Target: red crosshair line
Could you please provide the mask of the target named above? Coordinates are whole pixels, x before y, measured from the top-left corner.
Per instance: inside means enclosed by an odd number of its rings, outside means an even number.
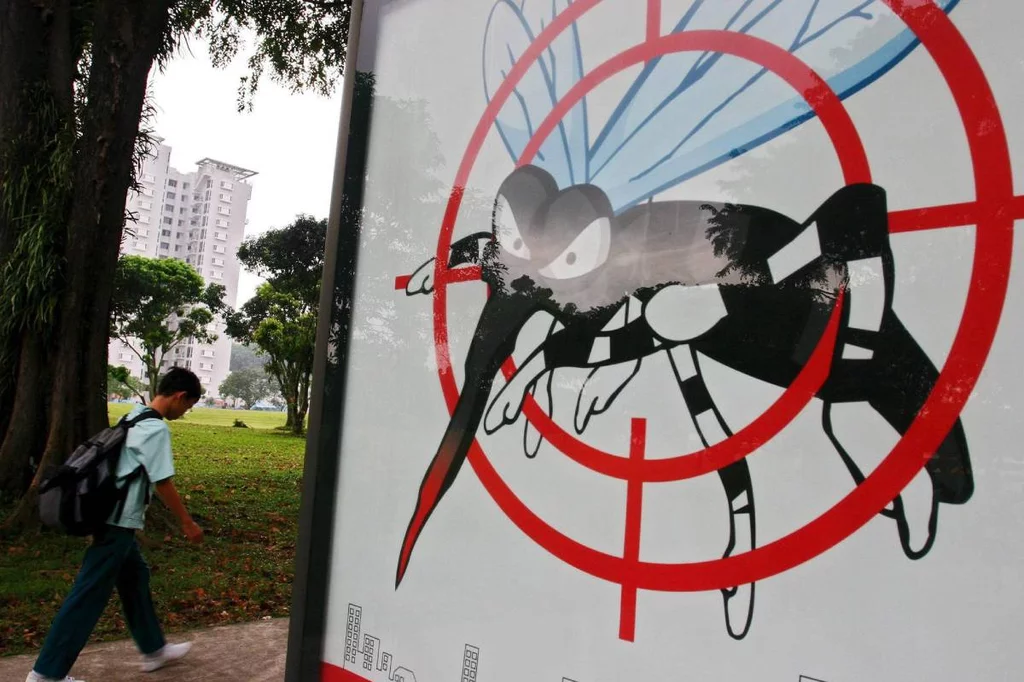
[[[976,201],[894,211],[888,214],[890,234],[944,229],[975,225],[982,210]],[[479,265],[442,270],[445,284],[451,284],[481,281],[481,270]],[[1024,195],[1013,196],[1011,202],[996,211],[997,217],[1004,218],[1008,216],[1014,220],[1024,220]],[[411,275],[402,275],[395,278],[394,290],[404,290],[411,279]]]
[[[639,565],[640,539],[642,524],[642,504],[644,483],[637,468],[635,474],[627,479],[627,491],[623,557],[624,565],[621,584],[620,619],[619,638],[633,643],[635,635],[636,610],[638,585],[636,574]],[[644,460],[646,440],[646,419],[634,418],[631,424],[630,453],[629,462],[635,466]]]

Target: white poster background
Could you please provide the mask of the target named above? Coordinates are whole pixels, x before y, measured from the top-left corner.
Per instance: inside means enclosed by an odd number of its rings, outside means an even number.
[[[333,544],[325,660],[375,682],[390,679],[375,653],[372,671],[344,659],[350,603],[359,607],[361,631],[392,657],[390,678],[426,682],[462,680],[464,646],[479,648],[479,682],[665,680],[797,682],[801,675],[827,682],[1016,680],[1024,669],[1024,650],[1019,646],[1024,498],[1024,429],[1016,412],[1021,406],[1021,274],[1014,267],[998,336],[962,416],[975,473],[976,494],[963,506],[941,505],[935,547],[919,562],[904,557],[893,520],[878,516],[850,538],[810,562],[758,584],[751,632],[740,642],[727,636],[720,593],[638,592],[635,643],[619,640],[620,588],[570,567],[531,541],[498,509],[467,463],[426,525],[400,588],[393,585],[399,551],[424,473],[448,422],[435,365],[431,298],[394,290],[394,277],[411,273],[434,253],[445,201],[423,202],[408,192],[408,178],[437,183],[445,196],[486,102],[479,59],[490,3],[485,0],[369,0],[357,69],[375,74],[376,97],[367,172],[365,236],[359,258]],[[927,52],[919,47],[890,72],[844,102],[866,147],[874,181],[887,190],[890,211],[971,201],[976,197],[964,128],[948,87]],[[583,469],[545,443],[535,460],[522,455],[522,420],[478,441],[505,481],[534,512],[568,537],[612,555],[622,555],[626,484]],[[820,122],[812,120],[755,150],[683,183],[656,199],[692,199],[762,204],[801,221],[844,183],[836,154]],[[821,404],[816,399],[781,434],[748,458],[757,500],[759,546],[786,535],[822,513],[851,489],[852,480],[821,428]],[[973,227],[893,234],[896,265],[895,312],[940,369],[963,311],[973,256]],[[720,557],[728,531],[725,502],[717,475],[682,482],[645,485],[640,559],[648,561],[699,561]],[[1013,158],[1017,194],[1024,175],[1024,69],[1020,41],[1024,4],[997,0],[963,0],[950,15],[982,64],[999,105]],[[699,442],[663,359],[649,361],[608,412],[596,418],[584,440],[626,454],[631,416],[647,417],[647,457],[699,450]],[[587,69],[643,39],[644,2],[607,0],[578,22]],[[708,387],[734,431],[758,416],[782,391],[708,361]],[[866,405],[839,405],[833,411],[837,434],[863,462],[877,463],[897,441],[894,431]],[[467,345],[484,299],[484,285],[476,281],[448,287],[450,354],[459,384]],[[514,166],[493,127],[472,172],[468,190],[490,198]],[[631,68],[588,96],[592,131],[598,128],[638,71]],[[555,419],[570,428],[580,372],[555,375]],[[521,334],[516,357],[540,341],[535,326]],[[463,213],[453,238],[489,228],[486,222],[469,224]],[[686,2],[665,2],[667,18]]]

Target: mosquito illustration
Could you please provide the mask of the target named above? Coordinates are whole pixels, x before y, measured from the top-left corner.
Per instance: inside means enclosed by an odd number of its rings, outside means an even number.
[[[753,378],[785,388],[800,373],[838,306],[840,323],[829,375],[816,396],[822,401],[822,428],[857,485],[864,481],[864,470],[833,430],[830,410],[838,403],[866,403],[903,436],[938,379],[938,371],[893,310],[894,269],[885,189],[868,183],[843,186],[800,221],[764,207],[716,202],[654,200],[656,194],[791,128],[810,116],[797,97],[756,65],[714,54],[696,53],[665,56],[647,63],[593,143],[589,141],[586,100],[575,107],[541,148],[534,162],[512,170],[497,190],[490,228],[452,243],[447,268],[477,264],[490,291],[465,358],[465,381],[450,421],[424,477],[399,556],[396,586],[401,582],[426,521],[456,477],[480,426],[489,434],[519,420],[527,394],[552,412],[551,374],[562,367],[590,370],[577,402],[575,429],[582,434],[593,417],[607,410],[648,358],[664,352],[696,431],[706,447],[732,435],[706,384],[700,358],[707,357]],[[802,57],[829,53],[821,72],[841,97],[850,95],[888,69],[915,45],[912,34],[886,17],[882,2],[716,2],[691,2],[673,31],[709,25],[768,38]],[[917,479],[881,513],[895,520],[902,549],[911,560],[925,556],[935,541],[939,503],[964,504],[974,491],[965,431],[958,420]],[[498,117],[497,128],[512,158],[517,160],[537,124],[584,73],[579,37],[575,27],[562,33],[528,73]],[[488,98],[542,27],[572,2],[536,3],[499,0],[491,13],[483,51]],[[730,531],[724,557],[756,547],[755,497],[748,464],[741,460],[718,471],[728,505]],[[492,391],[495,375],[515,348],[518,332],[540,310],[554,318],[547,336],[497,392]],[[728,634],[738,640],[747,635],[753,615],[754,584],[722,590]],[[406,288],[409,295],[432,291],[432,259],[417,269]],[[541,440],[526,422],[523,445],[529,458],[536,455]],[[837,58],[826,48],[855,46]]]

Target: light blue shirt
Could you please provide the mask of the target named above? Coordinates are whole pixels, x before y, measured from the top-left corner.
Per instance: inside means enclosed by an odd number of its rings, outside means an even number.
[[[128,430],[124,446],[118,462],[117,477],[120,479],[129,475],[140,465],[144,468],[148,476],[151,497],[156,483],[172,477],[175,473],[173,463],[169,426],[163,419],[151,418],[140,421]],[[131,482],[123,510],[119,520],[115,524],[113,520],[116,510],[108,520],[109,525],[139,530],[143,529],[146,512],[144,480],[140,477]],[[131,411],[126,418],[132,419],[147,408],[140,406]],[[123,488],[123,480],[118,487]]]

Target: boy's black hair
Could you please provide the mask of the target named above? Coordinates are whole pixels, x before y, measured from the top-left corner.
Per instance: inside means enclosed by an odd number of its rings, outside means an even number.
[[[170,396],[184,391],[189,399],[198,399],[202,393],[202,389],[199,377],[189,370],[181,367],[172,367],[160,380],[157,391],[158,395],[165,396]]]

